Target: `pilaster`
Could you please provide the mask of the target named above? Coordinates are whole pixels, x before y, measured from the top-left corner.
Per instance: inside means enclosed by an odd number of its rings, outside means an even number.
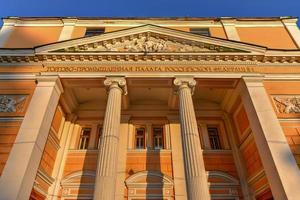
[[[240,182],[240,183],[244,199],[247,200],[255,200],[255,197],[250,188],[248,184],[248,182],[246,174],[246,168],[241,155],[234,136],[234,131],[232,126],[233,122],[232,118],[226,113],[223,116],[224,122],[226,127],[228,138],[232,151],[232,153],[236,167],[239,176]]]
[[[299,49],[300,47],[300,31],[297,25],[297,23],[298,19],[296,18],[282,18],[281,20],[285,27],[288,31],[293,40],[296,44]]]
[[[0,190],[1,192],[0,199],[7,200],[24,200],[29,198],[35,179],[47,138],[59,99],[60,95],[63,91],[58,76],[53,76],[51,77],[41,77],[37,78],[38,82],[27,111],[24,118],[4,169],[0,181]]]
[[[168,116],[169,126],[171,134],[170,135],[171,138],[172,154],[173,178],[174,184],[175,199],[178,200],[187,200],[186,181],[184,167],[184,161],[182,147],[182,141],[181,136],[180,125],[178,116]]]
[[[229,18],[221,18],[221,22],[223,26],[228,39],[231,40],[240,41],[240,38],[237,31],[235,26],[236,20],[237,19]]]
[[[125,184],[126,172],[126,168],[127,150],[128,149],[127,147],[129,131],[130,131],[129,126],[130,126],[129,123],[130,116],[128,115],[123,115],[121,116],[120,133],[120,140],[118,153],[117,170],[117,175],[116,188],[115,199],[118,200],[124,200]]]
[[[71,115],[68,115],[66,120],[64,124],[63,131],[61,139],[60,146],[61,147],[58,152],[57,155],[52,175],[55,179],[54,183],[51,186],[48,191],[48,194],[47,199],[52,200],[57,200],[58,198],[60,187],[61,182],[63,177],[63,174],[65,166],[68,150],[70,146],[71,137],[74,129],[74,123],[77,117],[73,114],[69,114]]]
[[[251,129],[252,129],[254,138],[261,158],[264,169],[269,182],[274,199],[286,200],[284,199],[295,200],[300,198],[298,193],[300,182],[300,172],[290,148],[272,106],[268,95],[264,87],[262,78],[248,77],[244,77],[239,86],[240,92],[245,109],[249,119]]]
[[[72,36],[75,25],[77,21],[77,19],[62,19],[63,23],[63,28],[62,30],[58,41],[69,40],[67,39],[72,39]]]

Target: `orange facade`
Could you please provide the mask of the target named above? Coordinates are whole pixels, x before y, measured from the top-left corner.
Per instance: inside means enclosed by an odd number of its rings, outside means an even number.
[[[66,18],[62,20],[55,18],[22,19],[18,18],[13,26],[4,25],[2,30],[7,29],[8,35],[0,35],[0,70],[1,74],[0,87],[0,197],[9,173],[8,167],[16,163],[15,154],[22,153],[19,146],[23,141],[37,145],[24,158],[23,164],[37,163],[38,167],[28,171],[17,179],[31,186],[20,188],[17,191],[27,191],[30,199],[91,199],[100,191],[101,177],[114,180],[114,184],[106,187],[107,192],[113,191],[115,199],[130,200],[162,199],[167,200],[192,199],[190,176],[198,177],[205,174],[205,182],[199,190],[208,190],[210,199],[252,199],[263,200],[280,199],[283,193],[289,198],[291,194],[284,184],[291,184],[284,177],[287,162],[291,163],[290,173],[298,176],[300,172],[300,80],[298,73],[300,65],[299,46],[300,31],[296,31],[284,20],[295,20],[287,18],[268,18],[230,19],[226,18],[148,19],[104,19]],[[192,105],[188,105],[179,94],[182,88],[176,86],[176,80],[188,79],[185,83],[189,89]],[[111,126],[114,119],[107,117],[116,105],[120,105],[120,122]],[[110,97],[110,90],[116,86],[121,91],[120,103],[109,103],[116,96]],[[41,123],[32,122],[24,125],[23,120],[39,114],[43,119]],[[124,78],[126,85],[121,82],[113,86],[108,86],[111,78]],[[279,134],[282,146],[274,148],[273,134]],[[33,105],[40,100],[47,102],[45,112]],[[187,166],[188,160],[197,160],[197,166]],[[111,150],[105,155],[100,154],[103,147]],[[270,170],[279,168],[272,180]],[[116,160],[114,164],[104,161],[110,157]],[[263,152],[262,144],[268,145],[268,152]],[[282,129],[273,131],[274,124]],[[262,116],[270,117],[264,123]],[[31,136],[36,129],[39,135]],[[260,94],[262,99],[269,101],[260,102]],[[183,134],[190,135],[187,140]],[[106,163],[103,168],[99,163]]]

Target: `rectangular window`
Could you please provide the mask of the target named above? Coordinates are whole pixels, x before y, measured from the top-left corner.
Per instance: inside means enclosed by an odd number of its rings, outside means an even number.
[[[135,140],[135,145],[136,149],[145,149],[145,128],[138,128],[136,129]]]
[[[91,128],[83,128],[80,135],[80,139],[78,148],[81,149],[88,149],[88,146],[91,132]]]
[[[218,131],[218,128],[214,127],[208,127],[208,133],[211,149],[221,149],[221,145]]]
[[[164,148],[163,133],[163,128],[161,127],[153,127],[153,148],[156,149],[162,149]]]
[[[92,36],[99,35],[103,34],[105,31],[105,29],[103,28],[87,28],[85,33],[85,37],[88,37]]]
[[[196,34],[206,36],[210,36],[210,33],[208,28],[190,28],[190,32]]]

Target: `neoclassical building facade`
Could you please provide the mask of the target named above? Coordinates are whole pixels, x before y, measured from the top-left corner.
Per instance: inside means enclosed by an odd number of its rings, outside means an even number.
[[[64,200],[81,199],[92,200],[243,200],[300,200],[300,31],[294,17],[261,18],[34,18],[4,17],[0,36],[0,200]]]

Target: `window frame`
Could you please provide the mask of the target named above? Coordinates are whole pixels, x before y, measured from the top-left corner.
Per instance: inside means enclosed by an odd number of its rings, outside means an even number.
[[[146,149],[146,127],[144,126],[135,126],[134,139],[134,149],[140,150],[142,149]],[[137,143],[137,139],[138,139],[137,135],[137,131],[140,129],[143,129],[144,133],[143,131],[143,142],[142,140],[143,145],[142,148],[138,148]]]
[[[165,132],[164,125],[152,125],[151,128],[151,132],[152,148],[154,150],[161,150],[165,149],[166,145],[165,144]],[[162,143],[161,141],[162,147],[160,148],[156,148],[155,145],[155,140],[154,129],[157,128],[161,128],[162,132],[161,130],[161,137]]]
[[[92,128],[90,127],[83,127],[81,130],[79,138],[79,140],[78,144],[77,149],[81,150],[85,150],[89,149],[89,145],[92,131]],[[89,130],[89,134],[88,135],[84,135],[85,130]]]
[[[222,142],[222,138],[220,134],[221,134],[220,129],[218,126],[208,125],[207,127],[207,131],[210,147],[211,150],[220,150],[224,149]],[[211,133],[210,129],[214,129],[215,131],[214,130],[215,135],[214,136],[210,136],[212,135],[209,133]],[[217,139],[213,141],[212,143],[212,138]],[[216,142],[214,141],[218,141]]]

